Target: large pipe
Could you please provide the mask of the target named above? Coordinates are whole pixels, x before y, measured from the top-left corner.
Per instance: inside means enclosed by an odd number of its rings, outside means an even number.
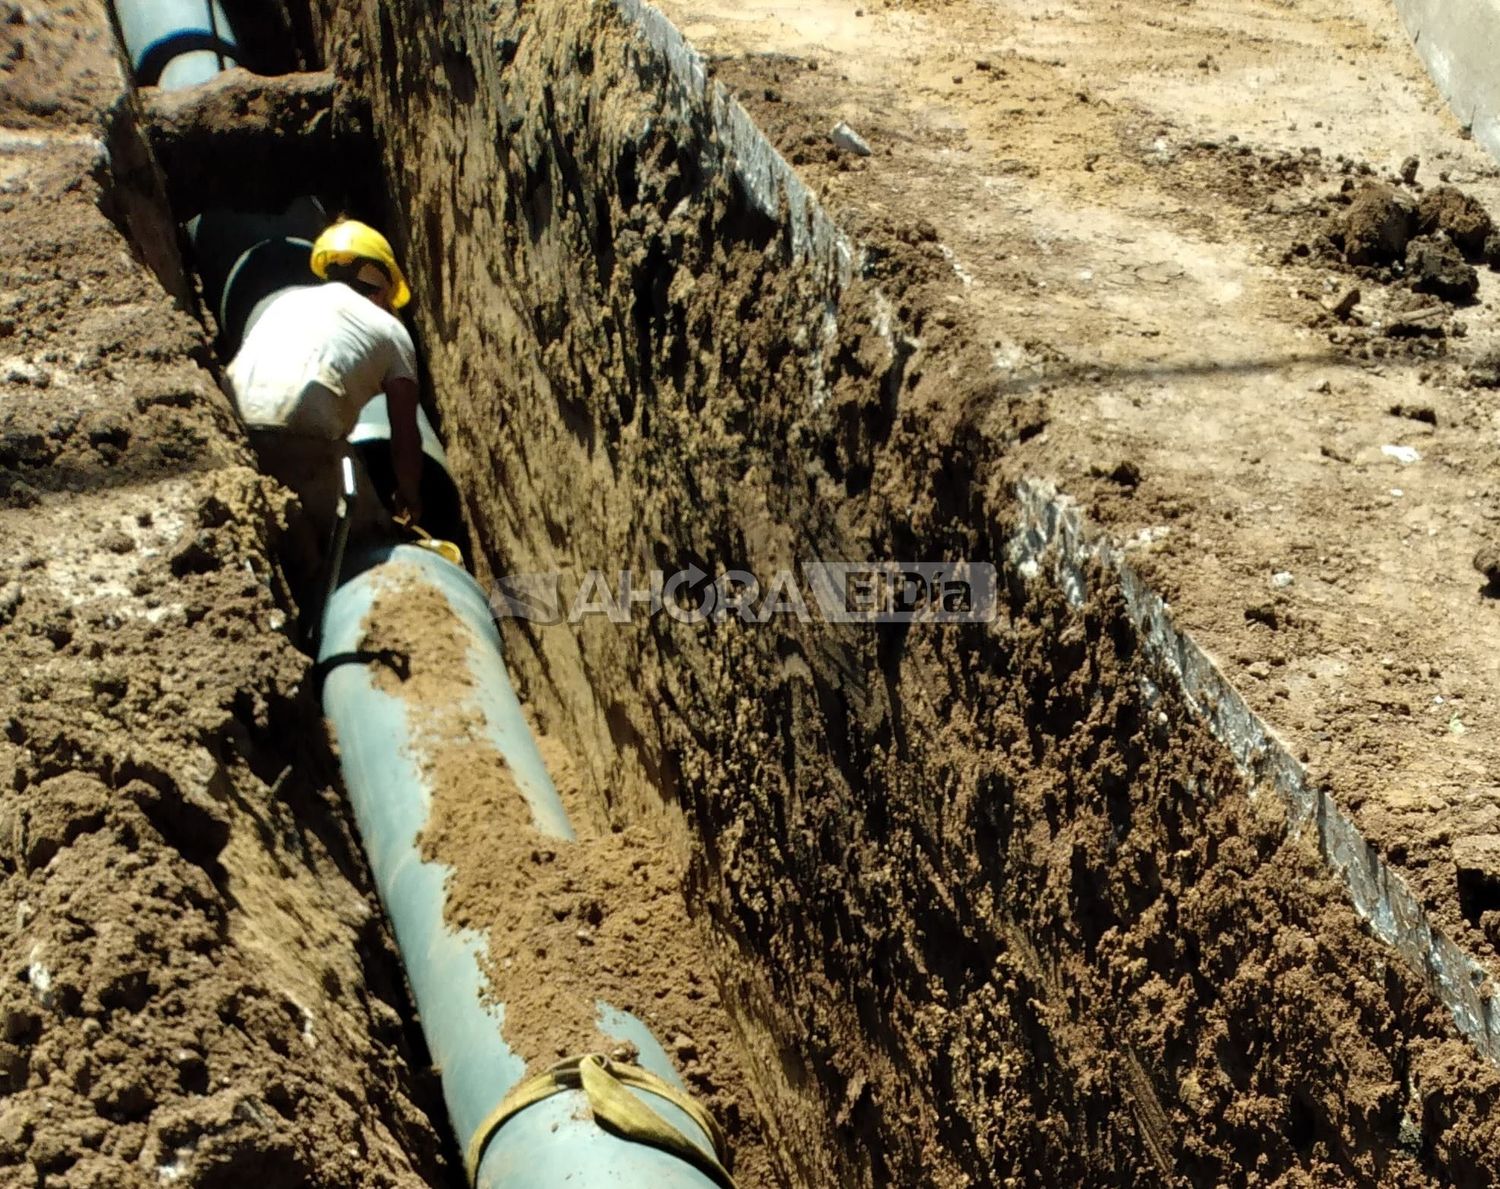
[[[218,351],[231,358],[256,319],[274,297],[289,288],[320,283],[310,268],[312,242],[330,221],[320,203],[312,197],[300,197],[279,212],[249,211],[215,208],[196,215],[186,225],[206,304],[214,311],[219,328]]]
[[[219,0],[115,0],[115,12],[121,34],[138,86],[158,86],[165,90],[184,89],[207,81],[222,71],[238,64],[239,46]]]
[[[419,406],[417,418],[424,459],[420,487],[422,506],[421,525],[436,538],[453,542],[467,554],[469,542],[458,489],[450,471],[446,452],[424,409]],[[364,406],[355,427],[348,435],[349,442],[359,453],[377,491],[386,492],[395,489],[395,475],[389,447],[390,428],[386,397],[380,393]]]
[[[431,777],[420,762],[422,720],[396,691],[383,690],[376,676],[390,659],[367,633],[370,610],[381,597],[400,597],[418,582],[440,593],[453,620],[446,627],[468,643],[465,671],[454,674],[451,702],[478,714],[483,735],[505,760],[538,832],[564,842],[574,839],[573,829],[530,733],[502,660],[501,643],[484,592],[466,572],[420,547],[401,545],[369,555],[359,573],[335,592],[326,609],[319,660],[324,669],[323,706],[337,742],[346,788],[374,879],[396,935],[427,1042],[439,1070],[453,1130],[465,1151],[482,1135],[474,1183],[486,1189],[574,1189],[608,1184],[629,1189],[709,1189],[724,1182],[663,1149],[615,1136],[594,1123],[582,1090],[558,1092],[516,1112],[484,1141],[487,1121],[521,1080],[526,1058],[513,1050],[504,1037],[505,1013],[482,971],[486,939],[476,932],[452,928],[444,916],[446,867],[423,858],[419,843],[432,803]],[[664,1051],[641,1020],[600,1002],[596,1024],[601,1034],[635,1046],[641,1065],[679,1090],[684,1089]],[[630,1094],[714,1160],[714,1141],[692,1116],[653,1093],[631,1089]]]

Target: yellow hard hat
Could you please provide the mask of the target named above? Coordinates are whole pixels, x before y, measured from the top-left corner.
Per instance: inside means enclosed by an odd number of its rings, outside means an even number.
[[[393,309],[403,308],[410,301],[410,291],[389,243],[382,234],[365,223],[353,220],[342,220],[327,227],[314,243],[311,258],[311,268],[314,274],[326,280],[329,265],[352,264],[359,260],[368,260],[379,264],[387,273],[393,284],[391,303]]]

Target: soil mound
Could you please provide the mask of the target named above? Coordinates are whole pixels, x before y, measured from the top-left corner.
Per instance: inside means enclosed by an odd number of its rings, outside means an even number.
[[[1417,206],[1417,230],[1419,235],[1430,235],[1444,231],[1467,260],[1474,261],[1484,258],[1486,242],[1494,229],[1490,215],[1478,200],[1453,186],[1443,185],[1423,194]]]
[[[1406,266],[1412,288],[1419,292],[1428,293],[1454,303],[1466,303],[1473,300],[1479,288],[1478,275],[1473,267],[1466,263],[1459,249],[1447,237],[1433,235],[1417,237],[1408,243],[1405,255]]]
[[[480,931],[488,940],[486,971],[495,1002],[504,1004],[504,1039],[533,1074],[562,1058],[596,1050],[633,1062],[639,1055],[600,1030],[600,1003],[631,1013],[647,1025],[666,1047],[685,1083],[726,1131],[742,1189],[771,1185],[775,1178],[744,1073],[735,1065],[736,1046],[709,975],[711,965],[681,896],[681,874],[668,847],[646,827],[611,826],[600,804],[577,788],[571,761],[554,738],[542,747],[555,776],[578,839],[565,843],[538,830],[505,759],[489,739],[472,704],[465,655],[471,641],[438,592],[404,572],[373,604],[366,623],[367,638],[409,660],[401,680],[382,673],[382,687],[405,702],[422,739],[421,761],[432,791],[431,814],[420,839],[424,860],[449,866],[446,913],[453,927]]]
[[[1359,265],[1380,265],[1401,259],[1416,225],[1417,207],[1409,195],[1386,183],[1368,183],[1356,192],[1340,222],[1344,254],[1349,263]]]

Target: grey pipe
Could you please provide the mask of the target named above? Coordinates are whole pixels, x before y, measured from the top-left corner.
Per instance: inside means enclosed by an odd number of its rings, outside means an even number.
[[[469,544],[458,487],[451,474],[445,450],[424,409],[419,405],[417,412],[418,428],[424,457],[420,485],[423,527],[435,537],[454,542],[467,556]],[[389,448],[390,428],[386,396],[380,393],[364,406],[348,440],[359,453],[378,492],[394,491],[395,476]]]
[[[348,440],[357,447],[377,442],[388,442],[390,437],[389,415],[385,396],[381,393],[368,402],[361,411],[354,429],[348,434]],[[445,450],[442,443],[424,412],[419,410],[418,425],[424,455],[438,466],[446,474],[451,474]]]
[[[114,8],[121,35],[139,86],[158,86],[165,90],[183,89],[205,82],[224,69],[238,64],[239,46],[219,0],[115,0]]]
[[[483,974],[484,935],[451,927],[444,917],[446,867],[423,859],[417,841],[428,819],[432,792],[419,758],[422,746],[404,700],[375,686],[381,641],[366,638],[365,621],[377,597],[415,579],[443,594],[456,629],[469,639],[467,673],[455,676],[453,703],[468,702],[482,715],[486,734],[509,766],[538,831],[566,842],[575,836],[511,687],[485,593],[467,573],[420,547],[401,545],[365,558],[363,570],[334,593],[327,607],[319,659],[325,670],[323,705],[337,741],[345,784],[376,884],[397,938],[432,1058],[439,1069],[453,1130],[464,1149],[521,1077],[526,1061],[504,1039],[505,1012]],[[475,1185],[489,1189],[576,1189],[605,1184],[631,1189],[712,1189],[714,1182],[700,1170],[660,1149],[616,1137],[592,1123],[581,1091],[556,1094],[516,1113],[491,1137],[478,1168]],[[670,1062],[645,1025],[631,1015],[598,1003],[600,1033],[637,1046],[642,1066],[682,1088]],[[630,1091],[710,1155],[712,1141],[685,1113],[653,1095]]]

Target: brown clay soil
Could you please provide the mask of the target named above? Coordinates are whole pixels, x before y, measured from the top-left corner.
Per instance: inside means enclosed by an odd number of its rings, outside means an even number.
[[[1500,213],[1500,172],[1441,103],[1390,4],[1273,3],[1155,6],[822,2],[668,0],[664,7],[847,227],[893,220],[922,228],[954,273],[949,316],[971,316],[1006,388],[1040,395],[1045,427],[1006,459],[1006,475],[1051,477],[1126,544],[1132,561],[1251,702],[1353,814],[1362,832],[1396,863],[1444,928],[1480,957],[1500,956],[1500,905],[1461,903],[1452,846],[1500,830],[1495,682],[1500,616],[1470,560],[1497,535],[1494,429],[1497,276],[1482,264],[1484,232],[1471,247],[1473,297],[1412,281],[1405,242],[1456,187],[1478,207]],[[1412,212],[1393,252],[1339,251],[1365,191],[1385,183]],[[872,146],[869,158],[838,151],[827,132],[843,119]]]
[[[1443,112],[1389,12],[1379,5],[1064,6],[814,3],[666,5],[855,240],[861,261],[824,352],[810,350],[827,284],[723,168],[710,130],[609,6],[396,3],[325,7],[320,24],[335,72],[368,97],[419,302],[414,310],[484,573],[746,567],[762,574],[810,558],[968,557],[1001,563],[1006,609],[989,629],[881,631],[814,624],[506,623],[507,659],[545,731],[565,741],[616,823],[657,828],[688,861],[690,905],[719,941],[708,955],[748,1054],[784,1179],[793,1184],[1485,1184],[1494,1179],[1500,1083],[1414,976],[1371,938],[1267,793],[1248,790],[1160,674],[1146,674],[1109,584],[1079,613],[1004,568],[1014,479],[1053,476],[1084,502],[1414,886],[1435,917],[1481,959],[1495,958],[1485,897],[1462,897],[1450,845],[1494,828],[1489,674],[1497,625],[1470,564],[1486,527],[1490,275],[1420,228],[1422,199],[1441,178],[1493,206],[1495,173]],[[1361,248],[1409,202],[1414,245]],[[869,158],[838,153],[827,133],[842,118],[871,143]],[[1401,197],[1380,208],[1361,188],[1390,175]]]
[[[345,822],[317,709],[306,696],[307,660],[292,646],[270,556],[281,497],[255,473],[230,409],[208,370],[204,327],[172,298],[175,242],[116,60],[103,5],[5,4],[0,15],[0,918],[0,1183],[9,1186],[422,1186],[445,1176],[440,1130],[416,1103],[433,1101],[406,1013],[403,978]]]

